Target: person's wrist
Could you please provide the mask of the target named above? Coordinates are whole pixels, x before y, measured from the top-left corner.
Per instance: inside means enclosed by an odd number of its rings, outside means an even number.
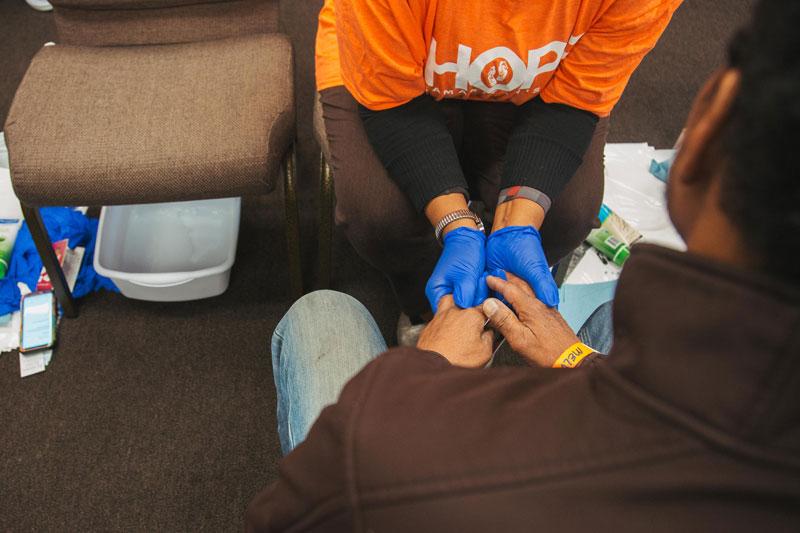
[[[426,216],[433,227],[436,227],[439,222],[447,215],[455,211],[466,209],[468,208],[467,200],[462,193],[450,193],[438,196],[432,199],[426,206],[424,210]]]
[[[495,213],[492,232],[511,226],[533,226],[536,230],[540,229],[545,217],[545,212],[542,206],[535,202],[526,198],[519,198],[503,203],[497,206]]]
[[[468,209],[468,204],[463,194],[459,193],[451,193],[438,196],[429,202],[425,209],[426,216],[434,228],[435,228],[444,217],[456,211]],[[478,226],[474,220],[467,218],[462,218],[449,223],[442,229],[441,234],[442,239],[448,233],[453,230],[460,227],[465,227],[477,230]]]
[[[478,230],[478,226],[473,220],[466,218],[456,220],[446,225],[443,229],[441,234],[443,238],[451,231],[461,227],[465,227],[471,229]]]
[[[588,346],[576,338],[574,343],[562,351],[560,355],[556,356],[547,366],[551,366],[553,368],[575,368],[581,365],[584,360],[596,352],[594,349]]]

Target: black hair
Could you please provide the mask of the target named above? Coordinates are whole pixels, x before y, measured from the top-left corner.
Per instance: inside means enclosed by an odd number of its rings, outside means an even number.
[[[740,87],[721,135],[721,146],[726,163],[725,176],[722,182],[721,201],[723,211],[740,230],[745,245],[757,254],[768,273],[796,282],[800,281],[800,265],[792,259],[800,248],[800,0],[760,0],[756,6],[751,21],[734,39],[729,48],[729,64],[741,72]]]

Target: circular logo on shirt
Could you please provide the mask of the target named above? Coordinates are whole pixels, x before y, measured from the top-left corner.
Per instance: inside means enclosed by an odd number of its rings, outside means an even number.
[[[481,72],[481,80],[484,85],[489,88],[492,88],[499,84],[503,85],[509,82],[513,77],[513,70],[508,61],[504,58],[500,57],[492,60],[485,65]]]

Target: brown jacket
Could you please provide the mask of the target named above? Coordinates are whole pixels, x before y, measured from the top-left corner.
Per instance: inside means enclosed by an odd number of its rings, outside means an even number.
[[[254,499],[246,516],[249,530],[391,531],[737,531],[800,531],[800,290],[733,271],[688,255],[644,245],[637,247],[620,280],[614,309],[615,343],[607,360],[573,370],[503,368],[470,370],[453,367],[435,353],[394,348],[375,360],[345,386],[338,403],[325,409],[304,442],[280,464],[280,478]]]

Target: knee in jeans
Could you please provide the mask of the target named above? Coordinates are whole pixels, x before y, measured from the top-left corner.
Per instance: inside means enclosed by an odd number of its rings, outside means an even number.
[[[295,353],[295,357],[312,357],[329,349],[331,339],[347,339],[354,338],[375,327],[369,311],[356,299],[349,295],[340,292],[328,290],[318,290],[304,296],[295,302],[277,326],[272,338],[273,356],[274,359],[286,341],[295,346],[303,345],[302,353]]]
[[[305,295],[298,299],[290,308],[286,315],[292,319],[302,317],[303,320],[308,320],[318,315],[326,315],[330,309],[350,305],[353,298],[346,294],[336,291],[324,289],[312,292]]]
[[[273,361],[277,357],[282,348],[284,341],[291,338],[294,343],[300,338],[308,340],[308,336],[321,333],[323,337],[331,330],[336,328],[333,324],[337,316],[344,316],[354,305],[361,306],[359,302],[349,295],[335,291],[327,290],[319,290],[305,295],[296,301],[289,309],[276,327],[272,337],[272,351]]]

